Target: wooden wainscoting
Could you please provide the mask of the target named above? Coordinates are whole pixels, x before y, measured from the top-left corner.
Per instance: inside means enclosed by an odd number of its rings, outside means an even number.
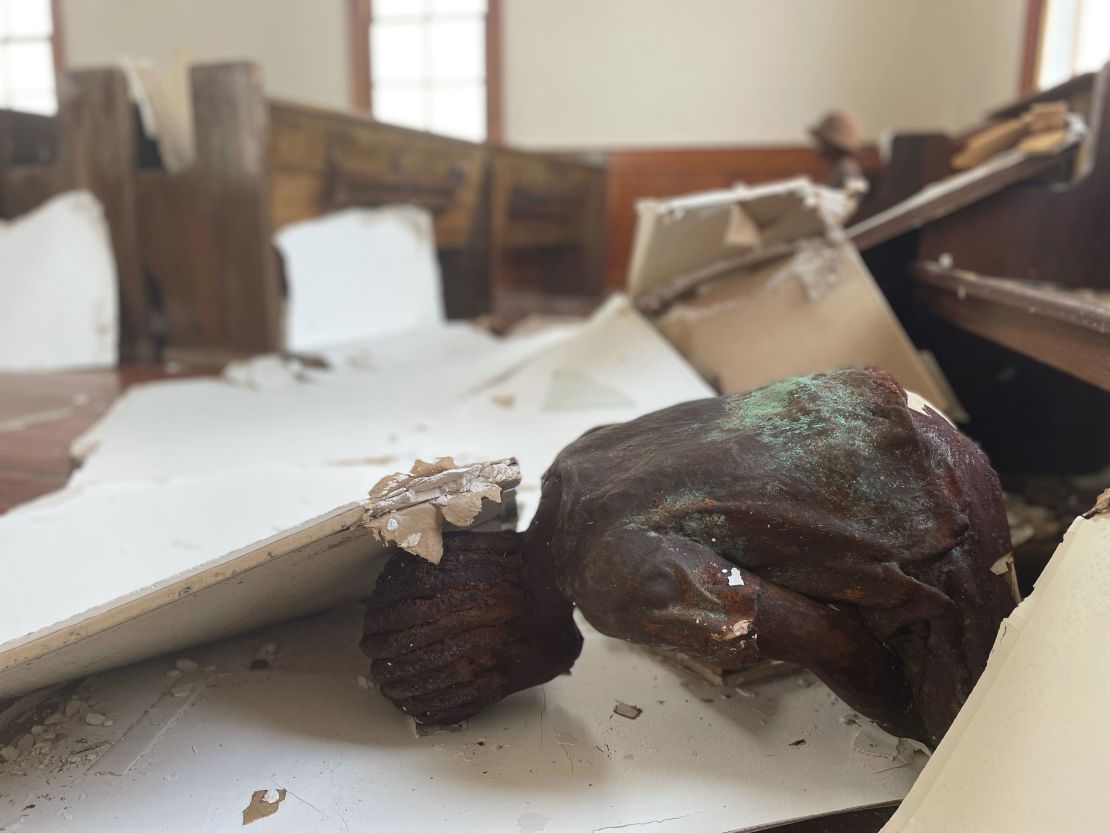
[[[617,289],[625,285],[629,256],[636,224],[635,204],[640,198],[667,197],[696,191],[729,186],[739,181],[752,184],[804,174],[819,182],[827,174],[828,164],[808,146],[793,146],[747,146],[716,148],[685,148],[610,150],[603,153],[607,167],[606,200],[607,244],[606,281],[609,287]],[[865,168],[874,166],[876,154],[869,147],[864,159]]]

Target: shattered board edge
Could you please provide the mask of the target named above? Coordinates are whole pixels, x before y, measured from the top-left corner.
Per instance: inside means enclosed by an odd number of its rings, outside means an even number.
[[[197,598],[206,592],[225,584],[259,568],[281,564],[300,555],[311,556],[307,548],[347,531],[366,542],[365,552],[358,559],[369,563],[372,556],[385,550],[361,524],[367,506],[361,502],[352,502],[287,530],[246,546],[167,579],[0,646],[0,697],[15,696],[58,682],[131,662],[154,653],[133,652],[117,662],[110,653],[86,663],[94,667],[75,674],[38,669],[34,682],[24,683],[15,678],[32,663],[49,664],[52,657],[64,665],[72,651],[98,637],[114,634],[115,638],[128,637],[120,629],[142,628],[144,617]],[[177,649],[244,630],[230,623],[226,629],[214,627],[220,620],[197,621],[197,630],[205,630],[201,640],[189,639],[189,629],[183,630],[171,649]],[[276,606],[259,622],[251,621],[250,628],[286,618]],[[220,610],[223,617],[234,617],[239,610]],[[141,644],[146,631],[135,633]]]

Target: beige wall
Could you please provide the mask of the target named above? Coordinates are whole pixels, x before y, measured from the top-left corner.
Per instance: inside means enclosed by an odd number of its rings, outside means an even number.
[[[827,107],[843,107],[857,114],[870,136],[887,127],[958,127],[972,121],[985,108],[1015,95],[1024,0],[504,0],[504,113],[507,140],[527,146],[560,148],[791,143],[805,140],[803,128]],[[72,66],[104,64],[122,55],[169,63],[178,49],[197,59],[252,59],[260,63],[272,94],[340,108],[349,102],[345,0],[63,0],[68,58]]]
[[[274,95],[327,106],[346,107],[350,101],[347,57],[346,0],[62,0],[67,61],[73,67],[109,64],[122,56],[148,59],[168,67],[180,49],[196,60],[253,60],[261,65],[269,92]]]
[[[1026,0],[505,0],[506,133],[509,140],[526,146],[567,147],[786,143],[804,141],[804,130],[826,107],[843,107],[857,115],[869,136],[887,127],[959,127],[975,119],[985,107],[1013,98],[1017,89],[1020,34]]]

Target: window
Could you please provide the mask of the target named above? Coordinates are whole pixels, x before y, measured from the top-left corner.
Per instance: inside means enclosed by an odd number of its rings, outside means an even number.
[[[370,76],[366,97],[376,120],[481,142],[490,137],[491,109],[488,59],[492,5],[486,0],[369,0],[360,25],[369,26],[365,52],[355,49],[356,71]]]
[[[1042,22],[1043,27],[1037,74],[1037,85],[1042,89],[1054,86],[1078,74],[1099,70],[1110,58],[1110,0],[1047,0],[1044,7]]]
[[[0,0],[0,107],[48,114],[56,112],[54,31],[51,0]]]

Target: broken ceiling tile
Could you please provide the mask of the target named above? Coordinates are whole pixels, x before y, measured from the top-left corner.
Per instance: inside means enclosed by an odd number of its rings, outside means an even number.
[[[0,305],[0,370],[36,371],[112,367],[118,362],[118,283],[109,229],[101,204],[90,192],[76,191],[55,196],[38,208],[12,221],[0,221]]]
[[[373,209],[349,209],[283,227],[274,238],[283,257],[289,289],[286,326],[286,348],[296,353],[384,334],[399,333],[437,324],[444,320],[442,292],[431,214],[415,206],[395,206]]]

